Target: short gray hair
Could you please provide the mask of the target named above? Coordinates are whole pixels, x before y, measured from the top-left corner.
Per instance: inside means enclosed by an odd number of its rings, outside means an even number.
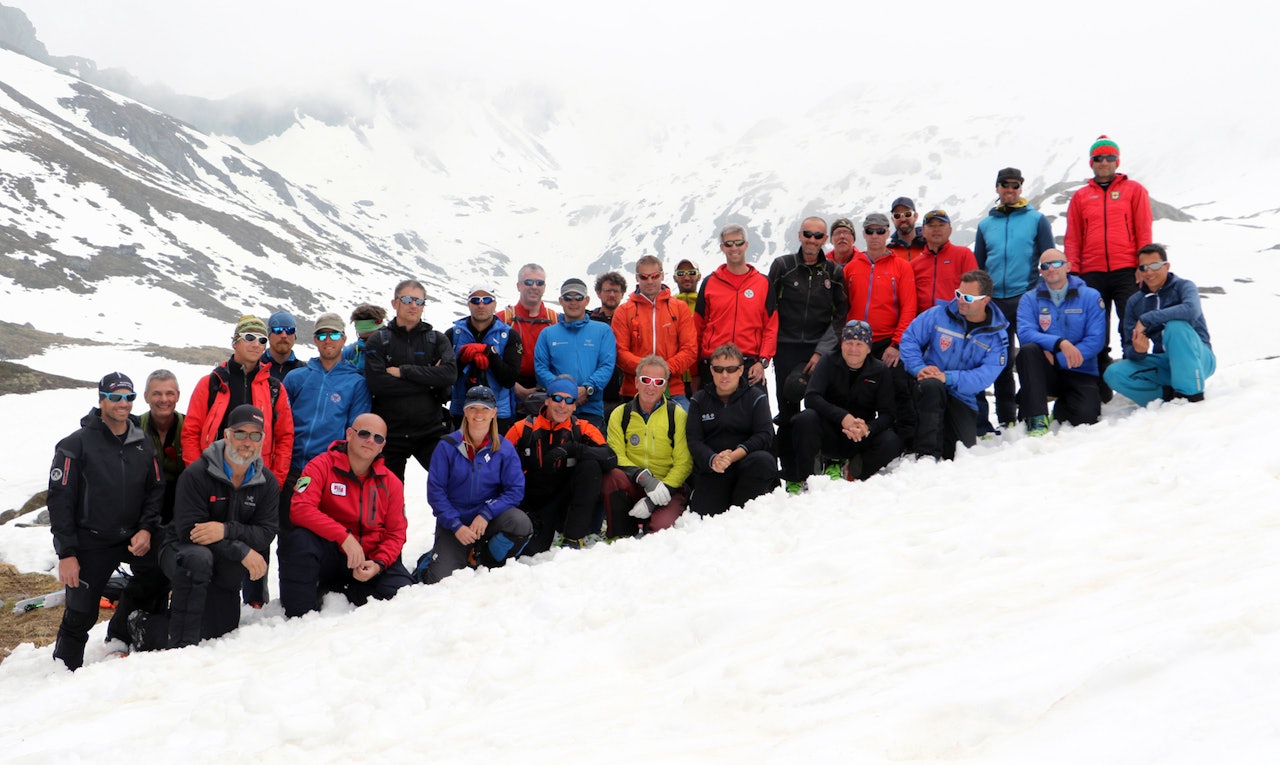
[[[746,230],[741,224],[727,224],[721,228],[718,235],[722,243],[727,235],[738,234],[745,238],[746,238]]]
[[[144,388],[144,394],[151,386],[152,382],[174,381],[177,388],[177,379],[175,374],[169,370],[161,368],[154,371],[148,375]]]

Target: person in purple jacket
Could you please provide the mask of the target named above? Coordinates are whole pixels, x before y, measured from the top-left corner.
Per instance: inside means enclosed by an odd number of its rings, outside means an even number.
[[[533,533],[532,521],[517,505],[523,500],[525,481],[520,460],[514,447],[500,435],[496,424],[497,400],[492,390],[485,386],[473,386],[466,394],[461,429],[442,438],[432,455],[428,477],[427,498],[437,520],[433,550],[419,561],[416,577],[431,585],[464,567],[498,567],[521,552]]]

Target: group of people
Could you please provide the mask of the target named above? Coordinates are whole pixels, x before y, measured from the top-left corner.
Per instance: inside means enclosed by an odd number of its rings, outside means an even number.
[[[518,269],[516,303],[500,310],[494,285],[477,283],[466,293],[466,314],[441,332],[422,319],[427,289],[413,278],[395,285],[390,308],[361,304],[351,314],[353,337],[340,315],[325,312],[312,323],[317,356],[304,363],[293,353],[299,325],[289,312],[237,320],[229,358],[198,381],[182,414],[176,377],[164,369],[149,374],[142,392],[149,411],[134,418],[135,386],[118,371],[100,380],[97,406],[56,449],[49,494],[54,544],[69,597],[53,655],[72,669],[80,666],[103,586],[119,564],[128,562],[133,573],[106,633],[121,651],[137,640],[139,614],[168,614],[162,644],[181,648],[236,628],[242,601],[258,608],[271,597],[265,586],[272,540],[278,538],[280,601],[289,618],[316,610],[325,592],[341,592],[353,603],[390,598],[413,581],[435,583],[464,567],[499,566],[514,557],[668,529],[686,509],[710,517],[779,487],[802,492],[810,475],[865,481],[906,453],[946,460],[991,428],[985,393],[994,384],[997,422],[1006,428],[1021,420],[1032,434],[1048,433],[1051,419],[1079,425],[1096,422],[1113,389],[1143,405],[1158,398],[1200,400],[1215,362],[1195,285],[1170,273],[1166,248],[1151,241],[1151,209],[1145,189],[1117,171],[1120,149],[1104,135],[1089,148],[1094,177],[1070,201],[1063,250],[1058,250],[1047,219],[1021,196],[1023,174],[1011,167],[996,173],[997,204],[979,225],[974,250],[951,242],[951,217],[939,208],[918,217],[913,199],[902,197],[862,221],[803,219],[796,253],[775,258],[766,276],[747,261],[748,230],[733,223],[717,232],[724,262],[704,278],[692,260],[677,263],[670,288],[660,258],[645,254],[634,266],[635,290],[618,271],[595,278],[596,309],[583,279],[561,282],[557,310],[546,304],[547,271],[533,262]],[[404,471],[411,457],[428,470],[427,500],[436,519],[435,544],[411,569],[405,565]],[[1119,322],[1123,359],[1112,362],[1108,351],[1112,306]],[[773,366],[777,416],[770,404],[766,373]]]

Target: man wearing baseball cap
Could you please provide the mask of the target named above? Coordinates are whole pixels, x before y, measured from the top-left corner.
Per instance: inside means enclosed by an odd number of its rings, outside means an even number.
[[[611,379],[616,362],[617,344],[611,326],[587,318],[589,296],[587,285],[580,279],[572,278],[561,284],[560,301],[563,313],[558,323],[539,334],[534,353],[534,366],[539,386],[550,391],[550,385],[558,376],[566,375],[578,382],[577,399],[579,416],[599,429],[604,427],[603,390]]]
[[[833,262],[843,267],[857,254],[856,241],[856,234],[853,222],[848,218],[842,217],[835,220],[831,225],[829,235],[833,248],[828,256]]]
[[[915,225],[918,218],[915,203],[911,198],[903,196],[895,199],[890,206],[890,211],[894,224],[894,230],[887,246],[894,250],[906,261],[911,261],[927,247],[921,228]]]
[[[954,291],[960,286],[961,275],[978,268],[973,252],[969,248],[951,243],[952,223],[948,213],[940,208],[924,213],[923,230],[926,247],[912,259],[911,264],[914,270],[917,294],[917,313],[922,313],[936,305],[946,305],[953,299]]]
[[[1014,422],[1018,414],[1015,398],[1014,366],[1016,326],[1013,320],[1017,315],[1021,297],[1039,286],[1038,266],[1041,253],[1056,247],[1049,220],[1020,195],[1025,180],[1018,168],[1008,167],[998,171],[996,181],[997,205],[978,226],[974,248],[977,264],[992,277],[994,285],[993,302],[1009,320],[1008,327],[1009,353],[1006,366],[995,384],[997,420],[1003,426]],[[984,393],[979,396],[979,430],[985,425],[989,428],[987,399]]]
[[[49,477],[48,499],[54,548],[58,557],[58,578],[66,586],[66,602],[52,657],[73,671],[82,666],[89,630],[97,622],[99,601],[109,578],[121,562],[152,568],[156,567],[153,537],[159,530],[164,490],[163,475],[153,445],[130,415],[136,395],[131,379],[118,371],[104,376],[98,386],[98,406],[80,421],[82,427],[57,443]],[[108,627],[107,638],[119,654],[127,650],[129,641],[128,617],[134,606],[123,596]]]
[[[1102,376],[1110,362],[1110,313],[1114,304],[1118,328],[1124,324],[1127,300],[1138,290],[1135,272],[1138,250],[1152,242],[1152,212],[1148,192],[1142,185],[1117,171],[1120,161],[1119,144],[1103,134],[1090,146],[1089,161],[1094,177],[1072,195],[1067,212],[1067,222],[1063,249],[1072,270],[1103,297],[1107,315],[1107,343],[1098,356],[1100,392],[1103,404],[1110,400],[1112,392]]]
[[[295,317],[287,311],[277,311],[268,318],[267,327],[269,332],[267,350],[262,354],[261,361],[268,368],[271,375],[282,383],[290,371],[304,367],[305,362],[297,358],[293,350],[296,342],[297,324]]]
[[[484,386],[491,390],[496,399],[498,428],[503,432],[514,422],[519,403],[515,390],[525,350],[521,335],[499,317],[495,288],[489,284],[481,282],[472,285],[467,294],[468,315],[458,319],[446,333],[457,356],[458,376],[453,388],[450,410],[455,426],[461,426],[466,392],[476,386]]]
[[[288,528],[288,494],[308,462],[326,451],[331,443],[344,439],[347,427],[360,415],[371,411],[372,401],[364,378],[352,364],[342,363],[342,353],[346,337],[345,322],[337,313],[327,312],[320,315],[314,323],[313,338],[319,355],[286,377],[285,384],[294,413],[294,444],[289,475],[282,486],[281,529]]]
[[[277,531],[280,485],[261,459],[268,419],[260,408],[244,403],[230,411],[222,438],[210,444],[179,478],[173,522],[165,527],[159,563],[173,584],[169,625],[169,648],[180,648],[223,635],[239,627],[240,609],[237,594],[243,579],[258,581],[266,576],[268,551]]]

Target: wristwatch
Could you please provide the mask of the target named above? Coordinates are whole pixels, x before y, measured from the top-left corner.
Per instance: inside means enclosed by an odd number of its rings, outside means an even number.
[[[595,386],[589,385],[584,386],[587,397],[589,398],[593,396],[595,392]]]
[[[759,361],[763,369],[767,369],[770,364],[770,358],[760,358]]]

